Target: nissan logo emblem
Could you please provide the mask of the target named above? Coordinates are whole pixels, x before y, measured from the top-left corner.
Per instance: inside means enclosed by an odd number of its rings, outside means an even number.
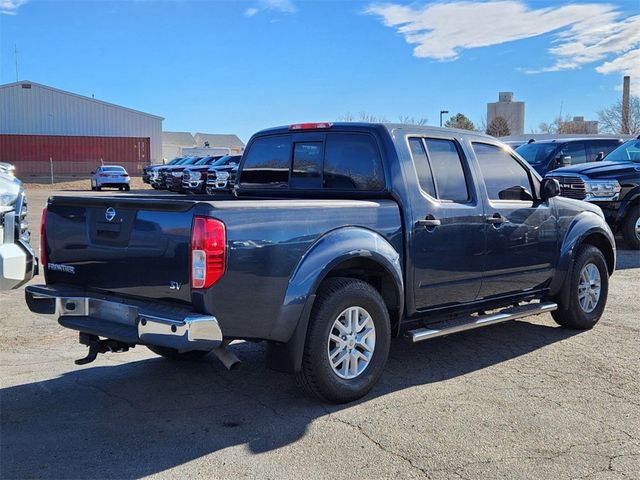
[[[110,222],[115,218],[116,214],[116,212],[114,208],[110,207],[106,209],[105,214],[105,219]]]

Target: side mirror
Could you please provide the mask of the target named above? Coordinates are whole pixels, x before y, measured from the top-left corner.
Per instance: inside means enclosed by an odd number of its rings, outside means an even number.
[[[542,200],[545,201],[553,197],[560,195],[561,190],[559,180],[552,178],[544,178],[541,183],[540,189],[541,195]]]
[[[604,152],[599,152],[596,157],[594,161],[596,162],[601,161],[604,159]]]
[[[498,195],[500,200],[516,200],[531,201],[533,200],[533,196],[525,187],[518,185],[508,188],[499,192]]]
[[[95,171],[91,171],[92,176],[94,173],[95,175]]]

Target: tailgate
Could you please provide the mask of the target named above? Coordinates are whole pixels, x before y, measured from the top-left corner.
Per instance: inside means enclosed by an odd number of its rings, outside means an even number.
[[[46,274],[47,284],[60,283],[80,286],[96,290],[162,300],[190,302],[190,264],[189,251],[194,201],[170,199],[159,197],[119,197],[54,197],[49,200],[46,223],[47,257]]]

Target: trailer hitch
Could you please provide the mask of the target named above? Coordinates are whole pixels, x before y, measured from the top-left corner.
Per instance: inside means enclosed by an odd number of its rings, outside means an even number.
[[[125,352],[134,347],[134,345],[132,345],[110,339],[100,340],[98,336],[80,332],[79,335],[79,343],[89,347],[89,351],[86,357],[73,361],[77,365],[84,365],[93,362],[96,358],[98,354],[109,352]]]

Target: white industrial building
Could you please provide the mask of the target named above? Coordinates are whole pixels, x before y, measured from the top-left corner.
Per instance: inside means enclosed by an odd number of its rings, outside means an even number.
[[[145,165],[149,163],[162,163],[162,117],[154,115],[29,81],[0,85],[0,161],[7,161],[12,163],[48,161],[52,157],[54,162],[85,162],[93,164],[100,160],[106,163]]]
[[[236,134],[217,134],[203,133],[199,132],[194,135],[188,132],[176,132],[164,131],[162,135],[162,147],[163,157],[166,161],[184,155],[202,155],[207,149],[211,149],[212,155],[227,154],[241,154],[244,150],[245,145]]]
[[[189,148],[196,147],[196,142],[192,134],[188,132],[180,132],[162,131],[162,156],[164,160],[170,160],[174,158],[182,156],[182,152],[183,148]]]
[[[494,120],[498,117],[505,119],[509,127],[510,135],[519,135],[524,133],[525,117],[525,102],[513,101],[514,92],[499,92],[499,97],[498,102],[492,102],[487,104],[487,126],[491,125]]]

